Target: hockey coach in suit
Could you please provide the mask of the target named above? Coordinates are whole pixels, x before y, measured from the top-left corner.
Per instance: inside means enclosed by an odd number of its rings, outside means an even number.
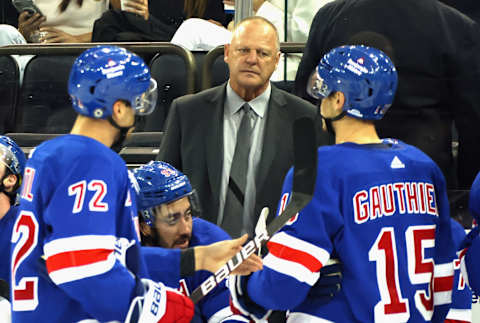
[[[278,33],[270,22],[260,17],[248,17],[236,27],[230,44],[225,45],[224,58],[229,67],[230,77],[225,84],[191,95],[184,96],[172,102],[166,125],[166,132],[163,138],[157,159],[167,162],[179,169],[187,175],[198,192],[205,219],[219,225],[234,238],[245,232],[251,234],[261,210],[266,205],[270,210],[270,219],[274,216],[281,193],[283,179],[293,162],[292,126],[295,120],[304,116],[315,118],[316,111],[313,105],[274,86],[269,80],[279,61],[280,57]],[[250,138],[245,139],[242,118],[245,114],[250,117]],[[322,134],[317,136],[317,142],[327,142]],[[249,162],[239,162],[247,154]],[[247,180],[240,178],[241,174],[245,175]],[[241,150],[247,146],[247,152]],[[240,205],[240,211],[234,209]]]

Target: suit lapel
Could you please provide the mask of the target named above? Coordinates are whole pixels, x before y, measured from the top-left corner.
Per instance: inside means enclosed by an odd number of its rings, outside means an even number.
[[[257,194],[260,192],[265,181],[269,169],[276,154],[277,147],[282,144],[281,141],[281,135],[282,131],[289,131],[285,128],[287,124],[283,111],[286,101],[282,92],[279,91],[276,87],[272,85],[272,90],[267,113],[267,117],[264,132],[264,137],[262,149],[262,155],[260,161],[256,182]]]
[[[207,125],[205,140],[206,154],[208,174],[210,184],[213,197],[218,202],[220,194],[220,187],[223,164],[223,116],[226,86],[219,86],[217,91],[214,92],[207,100],[211,108],[211,117],[206,116],[209,121]]]

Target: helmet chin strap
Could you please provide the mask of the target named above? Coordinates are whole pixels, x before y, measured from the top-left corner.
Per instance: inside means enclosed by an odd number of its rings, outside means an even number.
[[[109,123],[120,131],[119,137],[112,143],[111,148],[115,152],[119,153],[123,147],[128,131],[135,126],[137,118],[135,118],[133,124],[130,126],[126,127],[122,127],[118,125],[112,117],[113,116],[109,116],[108,119]]]
[[[320,109],[318,109],[320,117],[324,120],[327,128],[327,132],[331,134],[331,135],[335,135],[335,133],[332,122],[342,119],[346,114],[346,111],[342,110],[342,112],[338,115],[336,117],[330,118],[325,117],[321,114]]]

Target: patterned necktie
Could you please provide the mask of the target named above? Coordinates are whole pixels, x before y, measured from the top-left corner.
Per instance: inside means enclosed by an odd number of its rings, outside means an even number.
[[[233,238],[239,237],[243,227],[243,214],[245,194],[249,161],[250,148],[252,144],[252,137],[255,119],[255,114],[247,102],[242,107],[244,113],[237,133],[237,137],[234,154],[232,162],[226,196],[223,219],[221,226]]]

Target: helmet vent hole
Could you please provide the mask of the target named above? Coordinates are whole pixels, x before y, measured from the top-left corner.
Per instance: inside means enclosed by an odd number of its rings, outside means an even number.
[[[93,95],[95,91],[95,86],[90,86],[89,91],[91,92],[89,93]]]

